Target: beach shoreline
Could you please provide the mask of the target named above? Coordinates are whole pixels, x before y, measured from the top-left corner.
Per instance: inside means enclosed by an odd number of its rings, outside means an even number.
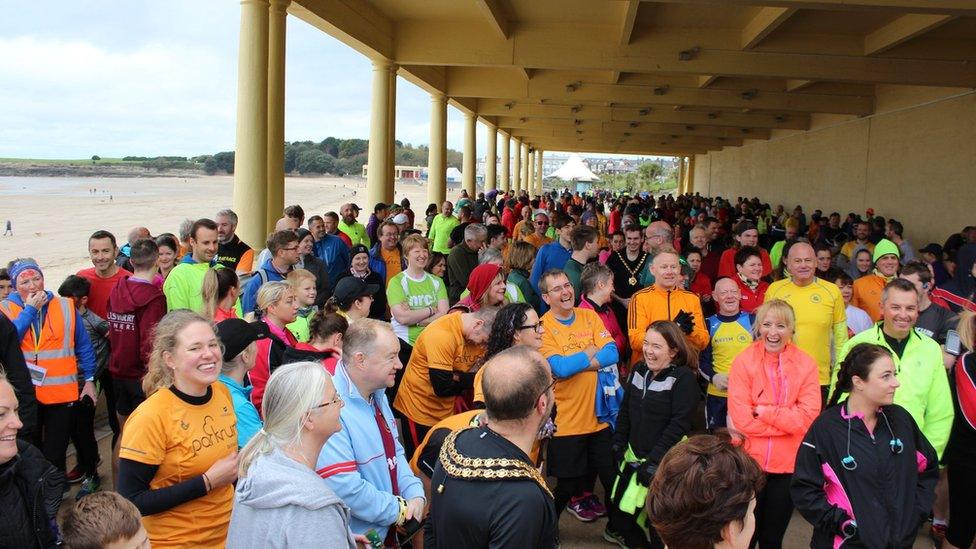
[[[14,235],[0,238],[0,263],[4,264],[17,257],[34,257],[44,271],[47,288],[54,292],[66,276],[91,266],[87,253],[87,238],[97,230],[108,230],[115,235],[120,246],[125,243],[128,231],[137,226],[147,226],[154,236],[164,232],[176,233],[180,223],[187,218],[213,217],[220,209],[232,207],[233,175],[171,176],[155,177],[75,177],[34,177],[0,176],[0,225],[11,221]],[[285,177],[285,204],[300,204],[308,216],[339,210],[342,203],[355,202],[364,209],[360,214],[359,221],[366,224],[373,205],[365,203],[365,179],[358,177]],[[423,213],[427,206],[427,183],[398,182],[395,187],[395,200],[409,199],[419,224],[423,224]],[[448,199],[454,200],[459,194],[459,188],[448,188]],[[248,243],[257,249],[264,248],[263,243]]]

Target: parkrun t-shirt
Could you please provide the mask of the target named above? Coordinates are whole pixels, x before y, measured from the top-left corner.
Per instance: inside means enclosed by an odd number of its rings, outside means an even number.
[[[197,477],[205,472],[217,461],[237,451],[236,417],[228,389],[220,382],[211,385],[212,391],[210,401],[199,405],[189,404],[168,389],[160,389],[144,401],[128,418],[121,442],[120,458],[159,467],[150,484],[150,489],[162,489]],[[225,547],[233,501],[234,486],[227,485],[215,489],[204,496],[187,502],[160,513],[144,516],[142,520],[154,547]]]
[[[387,297],[390,308],[406,301],[411,310],[425,309],[429,307],[437,308],[437,303],[441,300],[449,300],[445,284],[441,278],[426,272],[419,280],[412,278],[404,271],[392,277],[387,287]],[[412,347],[423,330],[424,326],[415,325],[407,326],[400,323],[393,317],[390,322],[398,338],[407,341]]]

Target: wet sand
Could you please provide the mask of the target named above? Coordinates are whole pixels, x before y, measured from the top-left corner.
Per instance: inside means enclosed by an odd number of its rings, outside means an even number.
[[[129,230],[140,225],[148,227],[154,236],[164,232],[177,233],[180,222],[186,218],[213,217],[218,210],[232,206],[233,177],[224,175],[191,178],[173,177],[160,178],[0,177],[0,231],[8,219],[12,221],[14,236],[0,237],[0,263],[5,266],[10,259],[23,256],[35,257],[44,271],[48,289],[54,290],[67,275],[90,266],[87,251],[87,236],[100,229],[111,231],[122,246]],[[286,181],[286,204],[301,204],[308,216],[339,210],[341,204],[352,201],[369,210],[361,212],[359,220],[365,224],[373,207],[365,203],[365,180],[359,177],[340,178],[330,177],[288,177]],[[404,182],[397,185],[394,199],[408,198],[420,222],[426,205],[426,185]],[[449,198],[456,198],[460,191],[455,188],[448,190]]]

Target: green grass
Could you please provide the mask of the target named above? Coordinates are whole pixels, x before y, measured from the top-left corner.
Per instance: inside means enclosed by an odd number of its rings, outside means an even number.
[[[26,164],[37,165],[91,165],[93,160],[89,159],[33,159],[11,158],[0,158],[0,163]],[[96,162],[96,164],[139,164],[139,161],[124,161],[120,158],[103,158]]]

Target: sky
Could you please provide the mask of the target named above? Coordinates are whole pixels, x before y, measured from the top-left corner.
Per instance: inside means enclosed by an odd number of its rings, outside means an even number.
[[[80,159],[98,155],[103,157],[211,154],[234,149],[240,4],[232,0],[38,0],[19,3],[0,18],[0,157]],[[326,137],[369,138],[371,61],[344,44],[290,15],[287,29],[285,140],[321,140]],[[398,77],[396,137],[404,143],[425,144],[429,141],[430,98],[426,92]],[[462,149],[463,119],[459,111],[448,106],[448,147]],[[484,155],[485,128],[478,124],[478,155]]]

